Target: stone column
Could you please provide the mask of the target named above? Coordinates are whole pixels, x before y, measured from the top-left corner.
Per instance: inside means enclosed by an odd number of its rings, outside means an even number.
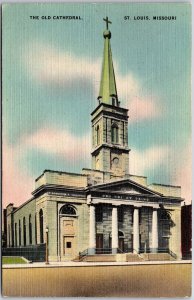
[[[117,207],[113,207],[112,210],[112,253],[117,253],[118,245],[118,214]]]
[[[89,246],[88,253],[91,255],[95,254],[96,242],[96,236],[95,219],[95,206],[91,205],[90,204],[90,209],[89,226]]]
[[[139,246],[140,248],[139,241],[139,209],[136,207],[134,207],[133,218],[133,253],[139,253]]]
[[[153,208],[152,223],[152,243],[151,252],[157,253],[158,251],[158,218],[157,209]]]

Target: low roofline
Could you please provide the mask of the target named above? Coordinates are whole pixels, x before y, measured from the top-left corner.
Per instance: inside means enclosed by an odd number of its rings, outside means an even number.
[[[14,213],[30,202],[36,198],[33,197],[29,199],[22,204],[13,211]]]
[[[144,176],[132,174],[127,174],[130,176],[140,177],[143,178],[147,178],[147,176]]]
[[[86,170],[90,171],[99,172],[105,174],[112,174],[112,172],[99,170],[95,169],[86,168],[82,168],[82,170]],[[83,175],[86,176],[88,175]]]
[[[72,190],[78,192],[85,192],[85,187],[68,186],[64,185],[50,184],[49,184],[44,184],[40,186],[32,192],[32,195],[35,195],[40,192],[46,189],[56,188],[57,189],[65,189],[70,191]],[[34,197],[35,199],[35,196]]]
[[[181,188],[181,186],[170,185],[164,184],[154,183],[152,183],[147,186],[153,185],[157,185],[161,186],[172,187]]]
[[[87,168],[82,168],[82,170],[95,171],[95,172],[106,173],[106,172],[99,170]],[[111,173],[110,171],[109,173]]]
[[[10,206],[13,206],[15,204],[13,203],[9,203],[6,207],[6,208]]]
[[[86,177],[87,175],[79,173],[75,173],[69,172],[59,171],[53,170],[45,169],[42,174],[35,179],[35,183],[36,182],[47,172],[53,173],[64,174],[69,174],[78,176],[82,176]]]

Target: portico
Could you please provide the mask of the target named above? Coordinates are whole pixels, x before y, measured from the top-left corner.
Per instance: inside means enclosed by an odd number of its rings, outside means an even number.
[[[148,246],[151,252],[158,252],[158,216],[157,211],[159,208],[159,204],[133,202],[131,201],[123,201],[108,199],[92,198],[89,196],[86,203],[90,206],[89,222],[90,226],[89,231],[89,246],[90,254],[94,254],[96,247],[96,235],[98,232],[98,228],[96,220],[96,209],[100,204],[103,208],[103,205],[108,206],[111,211],[111,217],[110,215],[111,222],[111,230],[109,234],[112,238],[111,245],[109,245],[113,254],[121,250],[119,247],[119,231],[120,227],[124,228],[127,233],[126,227],[122,225],[124,224],[119,224],[118,215],[118,210],[122,207],[125,212],[125,208],[129,207],[131,212],[131,217],[132,221],[128,227],[128,231],[133,237],[132,242],[132,246],[130,250],[135,253],[140,253],[140,216],[142,207],[148,207],[152,214],[152,227],[150,243]],[[108,231],[110,226],[107,226]],[[123,250],[127,252],[127,249]],[[103,224],[103,218],[102,221]]]

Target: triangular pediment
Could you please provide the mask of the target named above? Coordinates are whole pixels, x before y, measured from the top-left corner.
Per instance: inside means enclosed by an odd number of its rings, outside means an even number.
[[[141,185],[140,184],[133,181],[126,179],[128,180],[122,180],[111,182],[101,184],[93,186],[91,189],[91,190],[108,192],[115,193],[127,194],[132,195],[150,195],[161,196],[163,195],[159,193],[151,190],[145,186]]]

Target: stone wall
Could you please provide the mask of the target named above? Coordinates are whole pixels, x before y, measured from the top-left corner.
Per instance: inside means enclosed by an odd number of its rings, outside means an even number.
[[[32,233],[32,245],[35,245],[36,241],[35,236],[35,207],[36,203],[35,202],[36,200],[34,199],[28,202],[20,208],[15,211],[13,215],[13,221],[14,241],[14,246],[15,246],[19,246],[19,221],[20,219],[21,229],[21,245],[24,246],[24,230],[23,232],[24,227],[23,225],[24,219],[25,217],[26,231],[26,245],[30,245],[29,234],[29,218],[31,215]],[[15,229],[15,223],[17,227],[17,237],[18,238],[16,238]],[[17,241],[17,245],[16,244],[16,239],[17,239]]]
[[[158,192],[164,195],[164,196],[181,197],[181,187],[179,186],[164,185],[160,184],[152,184],[148,186],[148,188],[156,192]]]
[[[50,184],[61,185],[72,187],[79,187],[79,188],[88,186],[87,185],[87,177],[86,175],[71,173],[62,172],[52,171],[46,170],[40,177],[36,179],[35,187],[36,189],[41,186],[46,184]]]

